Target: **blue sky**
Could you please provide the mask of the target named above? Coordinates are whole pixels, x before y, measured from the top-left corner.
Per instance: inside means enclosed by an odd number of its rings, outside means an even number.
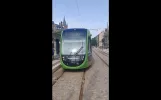
[[[55,23],[59,23],[61,20],[62,22],[65,15],[66,21],[68,24],[68,28],[80,28],[95,29],[99,29],[99,31],[94,31],[90,30],[92,34],[92,37],[96,36],[97,34],[105,28],[107,27],[107,23],[109,18],[109,0],[52,0],[52,19]],[[77,6],[78,3],[78,8]]]

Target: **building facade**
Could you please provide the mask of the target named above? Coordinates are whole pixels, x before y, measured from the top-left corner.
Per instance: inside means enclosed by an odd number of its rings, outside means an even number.
[[[109,46],[109,25],[107,22],[107,28],[106,28],[102,31],[95,37],[94,38],[96,39],[97,43],[97,47],[107,49]]]
[[[104,37],[104,31],[103,31],[99,33],[98,38],[98,45],[101,49],[103,46],[102,40]]]
[[[68,28],[68,24],[66,23],[65,16],[63,20],[64,21],[59,22],[59,24],[54,23],[54,21],[52,21],[52,26],[53,32],[60,31],[61,31]]]
[[[54,55],[59,55],[60,49],[60,35],[61,31],[68,28],[68,24],[66,23],[65,16],[63,20],[64,21],[59,22],[59,24],[56,24],[53,20],[52,23],[52,47],[54,51]]]
[[[109,46],[109,29],[107,28],[105,29],[104,38],[104,44],[103,42],[104,48],[108,48]]]

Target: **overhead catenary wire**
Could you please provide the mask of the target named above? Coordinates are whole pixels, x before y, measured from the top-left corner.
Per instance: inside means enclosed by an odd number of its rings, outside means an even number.
[[[78,2],[79,1],[75,0],[78,13],[78,16],[81,17],[80,11],[79,8]],[[83,25],[81,25],[82,27],[83,29]]]
[[[75,0],[77,8],[78,14],[80,17],[79,5],[78,7],[78,2],[79,1]]]

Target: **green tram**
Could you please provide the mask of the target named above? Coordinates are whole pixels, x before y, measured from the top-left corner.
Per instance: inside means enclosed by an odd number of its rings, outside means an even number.
[[[91,35],[89,30],[88,29],[80,28],[72,28],[74,29],[69,29],[63,30],[61,34],[60,45],[60,59],[61,65],[63,69],[72,69],[70,70],[83,69],[89,67],[92,63],[93,59],[92,56],[91,39]]]

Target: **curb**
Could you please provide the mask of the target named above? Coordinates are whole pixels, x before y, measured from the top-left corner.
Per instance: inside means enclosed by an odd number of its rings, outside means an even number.
[[[56,72],[60,67],[61,66],[60,63],[60,62],[56,64],[57,65],[52,66],[52,73]]]
[[[59,62],[60,64],[60,61],[56,61],[58,62],[52,63],[52,66],[54,66],[58,64]]]

